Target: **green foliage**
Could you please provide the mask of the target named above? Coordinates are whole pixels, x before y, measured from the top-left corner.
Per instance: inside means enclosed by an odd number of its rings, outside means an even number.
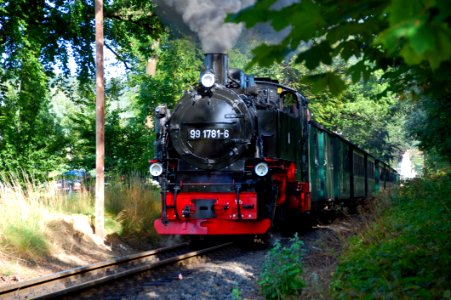
[[[451,16],[449,2],[445,1],[416,1],[398,0],[396,1],[391,1],[385,11],[388,13],[388,28],[381,32],[377,38],[375,43],[381,43],[388,52],[392,55],[399,51],[405,62],[410,65],[417,65],[426,61],[433,70],[438,68],[441,63],[450,59],[451,49],[451,29],[445,20]]]
[[[451,169],[451,164],[448,162],[443,160],[443,156],[437,153],[436,151],[432,150],[424,154],[424,159],[422,172],[425,174],[445,173],[450,171]]]
[[[199,73],[202,65],[203,57],[191,41],[183,39],[174,40],[168,36],[164,36],[160,42],[159,47],[158,66],[156,76],[150,76],[146,74],[139,74],[134,78],[134,82],[140,85],[140,95],[138,100],[142,110],[141,115],[145,117],[154,115],[154,108],[159,104],[166,103],[171,109],[175,103],[183,94],[188,87],[197,83],[199,79]]]
[[[383,85],[378,82],[373,76],[373,82],[369,82],[365,84],[352,84],[340,97],[334,98],[330,98],[326,95],[319,95],[312,100],[310,107],[315,119],[337,132],[341,133],[344,137],[383,160],[388,161],[400,156],[403,151],[410,146],[402,130],[404,126],[405,116],[408,112],[407,104],[400,103],[391,95],[377,99],[377,94],[383,89]]]
[[[411,136],[412,137],[420,141],[419,148],[423,150],[428,150],[436,155],[444,157],[447,162],[451,162],[451,135],[446,134],[449,130],[451,111],[451,106],[448,98],[442,97],[437,98],[424,98],[416,102],[416,108],[410,117],[408,118],[407,127]],[[436,160],[439,161],[440,157]]]
[[[408,0],[400,0],[370,1],[350,3],[346,1],[327,1],[315,2],[310,0],[291,4],[282,8],[273,9],[275,0],[265,0],[229,16],[227,20],[235,22],[244,22],[246,26],[251,27],[261,22],[269,22],[276,31],[290,27],[290,32],[279,45],[261,45],[254,49],[255,58],[253,62],[268,66],[275,61],[279,62],[283,60],[287,54],[297,50],[302,41],[311,45],[297,55],[297,63],[305,62],[309,69],[315,69],[322,63],[330,66],[334,57],[339,56],[345,60],[354,57],[373,64],[369,69],[373,70],[382,69],[387,70],[388,66],[402,67],[405,72],[408,65],[419,65],[427,61],[426,69],[436,70],[443,64],[449,63],[451,56],[450,28],[446,20],[451,14],[449,4],[446,0],[413,2]],[[322,86],[327,87],[327,81]],[[396,60],[400,56],[403,60]],[[361,78],[354,77],[355,81]]]
[[[305,85],[300,87],[309,100],[309,107],[314,119],[328,128],[338,133],[384,161],[388,161],[398,157],[404,150],[411,147],[411,142],[409,142],[403,130],[406,116],[411,111],[411,104],[403,102],[399,102],[396,96],[390,93],[381,96],[387,85],[381,78],[381,74],[371,75],[366,82],[357,84],[349,84],[346,90],[337,96],[325,91],[314,91],[313,86]],[[335,62],[336,69],[344,69],[348,65]]]
[[[152,156],[152,134],[150,129],[146,126],[145,121],[136,111],[136,104],[132,105],[136,93],[132,93],[124,82],[115,78],[106,81],[105,88],[105,171],[125,175],[135,172],[147,173],[148,161]],[[64,128],[68,144],[66,148],[67,154],[65,169],[80,168],[91,170],[95,168],[95,98],[92,89],[83,89],[75,79],[65,83],[67,89],[75,91],[69,95],[59,93],[55,102],[59,102],[57,108],[59,121]]]
[[[71,1],[66,0],[32,1],[17,0],[0,2],[0,51],[2,55],[0,62],[0,168],[16,169],[20,167],[43,178],[51,171],[67,169],[68,164],[92,168],[95,154],[93,94],[89,87],[94,87],[92,79],[95,71],[94,54],[92,47],[94,40],[93,28],[94,22],[94,1],[89,0]],[[153,12],[153,4],[149,1],[137,0],[133,2],[118,0],[104,3],[104,24],[105,44],[128,69],[131,64],[136,65],[141,55],[152,55],[152,42],[164,31]],[[58,85],[77,106],[71,120],[57,118],[50,112],[49,99],[49,89],[51,84]],[[143,142],[148,144],[148,140],[136,139],[137,136],[146,136],[143,125],[135,127],[129,139],[139,140],[141,151]],[[70,75],[69,62],[70,56],[74,58],[76,64],[77,84],[73,84],[68,79]],[[119,169],[133,167],[128,160],[120,165]],[[64,72],[55,79],[55,70]],[[59,121],[69,125],[63,129]],[[140,151],[133,150],[130,156]]]
[[[153,151],[152,146],[151,134],[150,129],[145,126],[144,122],[136,122],[136,118],[131,118],[122,122],[120,115],[121,110],[113,110],[107,114],[105,129],[105,137],[106,141],[105,146],[105,170],[120,174],[130,174],[134,172],[147,173],[148,169],[148,161],[152,156]]]
[[[148,172],[148,160],[152,158],[153,151],[152,136],[152,131],[145,123],[146,119],[144,119],[138,113],[134,113],[126,110],[133,110],[134,107],[130,104],[128,108],[121,108],[121,102],[130,102],[133,100],[122,94],[128,90],[125,82],[113,78],[108,82],[106,90],[106,100],[107,106],[105,129],[105,169],[111,172],[124,175],[129,175],[135,172],[143,174]]]
[[[95,168],[95,101],[94,102],[95,97],[94,92],[90,89],[78,88],[78,82],[73,82],[76,92],[71,96],[73,103],[63,114],[63,118],[67,132],[68,139],[71,141],[68,147],[68,154],[69,158],[68,165],[74,168],[82,168],[88,170]]]
[[[450,217],[451,199],[450,174],[448,174],[411,181],[397,191],[392,197],[393,207],[388,210],[358,237],[352,239],[348,249],[342,258],[333,279],[331,289],[335,298],[344,299],[352,298],[431,299],[438,299],[444,297],[449,291],[449,283],[451,279],[451,228]]]
[[[328,73],[324,73],[310,76],[306,79],[312,82],[312,91],[313,93],[317,93],[321,92],[324,88],[324,86],[328,86],[329,88],[330,93],[337,95],[341,93],[345,88],[345,84],[343,80],[338,76],[334,73],[330,72],[326,72]]]
[[[303,243],[296,234],[294,237],[290,239],[290,245],[287,247],[282,246],[278,241],[265,259],[263,270],[258,282],[260,286],[263,294],[266,299],[285,299],[290,296],[299,296],[305,284],[301,277],[303,272],[302,261],[302,247]]]
[[[424,109],[427,122],[426,130],[415,130],[413,135],[420,139],[422,148],[429,151],[434,149],[450,162],[448,138],[441,139],[443,126],[449,118],[449,105],[443,106],[450,97],[451,91],[449,82],[451,66],[451,30],[449,23],[451,12],[450,2],[446,0],[428,1],[390,0],[375,1],[371,0],[350,2],[345,0],[335,1],[300,1],[281,8],[275,4],[277,0],[263,0],[237,13],[228,16],[228,21],[243,22],[250,27],[262,22],[268,22],[278,31],[289,27],[289,34],[277,45],[263,44],[253,49],[254,58],[251,63],[269,66],[276,62],[281,62],[289,55],[294,55],[296,63],[303,63],[306,67],[316,72],[304,76],[304,82],[310,84],[314,93],[326,90],[335,95],[344,92],[344,82],[349,86],[348,79],[357,84],[362,80],[371,82],[371,74],[383,71],[381,79],[387,83],[385,89],[404,99],[432,102],[431,106],[445,109]],[[334,66],[336,58],[351,64],[344,70]]]
[[[92,47],[95,37],[93,33],[94,19],[94,1],[87,0],[73,1],[68,0],[30,1],[18,0],[20,1],[7,1],[0,4],[1,9],[0,20],[2,27],[0,31],[3,41],[0,45],[0,52],[7,54],[0,62],[6,71],[5,77],[10,78],[15,69],[20,68],[26,49],[33,49],[33,56],[27,56],[40,62],[48,74],[53,73],[53,67],[58,66],[67,74],[69,70],[68,64],[70,55],[74,56],[77,67],[77,75],[83,82],[90,80],[95,71],[95,65]],[[152,37],[157,37],[163,30],[157,18],[153,12],[153,4],[149,1],[140,0],[130,1],[117,0],[115,1],[104,2],[104,31],[106,46],[119,56],[117,57],[125,62],[134,58],[137,53],[149,53]],[[30,80],[35,80],[35,73],[30,73]],[[0,83],[4,82],[2,77]]]
[[[241,300],[243,299],[240,292],[239,288],[235,287],[232,290],[231,294],[231,298],[234,300]]]
[[[20,62],[19,69],[13,71],[15,78],[2,82],[0,77],[0,84],[4,84],[4,94],[0,101],[0,111],[2,122],[0,122],[0,166],[4,169],[16,169],[20,168],[34,172],[36,176],[43,177],[48,172],[62,163],[61,159],[58,155],[62,146],[66,143],[59,125],[55,122],[53,114],[49,112],[49,100],[47,90],[47,78],[44,69],[36,57],[36,52],[32,45],[27,45],[18,58]]]

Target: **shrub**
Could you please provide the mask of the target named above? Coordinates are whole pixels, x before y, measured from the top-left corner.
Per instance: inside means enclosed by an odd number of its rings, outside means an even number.
[[[355,298],[386,298],[393,299],[404,298],[408,299],[417,298],[443,298],[450,292],[451,272],[451,226],[450,218],[451,198],[450,175],[446,175],[435,178],[418,179],[405,185],[393,194],[392,199],[393,207],[388,209],[359,236],[352,239],[348,249],[341,259],[331,285],[331,291],[333,296],[340,299]]]
[[[290,246],[284,248],[278,241],[271,250],[265,260],[263,268],[263,272],[260,277],[258,283],[261,288],[262,292],[266,299],[286,299],[290,296],[296,296],[300,295],[305,284],[302,278],[302,274],[303,270],[302,265],[302,252],[301,248],[303,243],[296,234],[290,241]]]

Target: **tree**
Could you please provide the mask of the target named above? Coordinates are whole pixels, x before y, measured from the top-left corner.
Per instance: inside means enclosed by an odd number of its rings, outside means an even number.
[[[328,88],[331,93],[336,94],[342,93],[346,86],[342,75],[333,70],[322,71],[317,69],[324,65],[332,66],[334,57],[338,57],[353,64],[346,71],[345,75],[349,76],[354,83],[369,79],[372,73],[382,70],[384,80],[388,83],[386,90],[411,99],[426,99],[430,102],[436,102],[435,106],[449,99],[451,86],[449,82],[451,67],[451,29],[449,25],[451,14],[450,2],[445,0],[426,1],[393,0],[337,1],[327,0],[321,1],[305,0],[282,7],[276,5],[277,0],[263,0],[227,18],[231,21],[244,22],[249,28],[260,22],[269,22],[275,30],[279,31],[286,28],[292,28],[280,44],[273,45],[263,44],[253,50],[255,57],[252,63],[267,65],[284,60],[289,55],[294,56],[297,63],[302,63],[312,70],[317,70],[316,74],[308,76],[314,86],[320,89]],[[430,127],[428,137],[439,142],[433,146],[423,138],[420,145],[425,149],[435,149],[451,162],[451,152],[449,148],[451,137],[438,131],[430,114],[425,127]],[[441,120],[449,118],[449,109],[438,111],[436,117]]]
[[[404,133],[398,129],[404,127],[406,111],[403,106],[397,102],[397,97],[392,93],[383,96],[379,96],[386,88],[386,84],[382,79],[383,71],[371,76],[366,83],[353,84],[351,80],[347,80],[349,86],[345,91],[338,95],[331,94],[329,90],[326,90],[316,87],[303,79],[313,72],[301,64],[296,64],[294,58],[266,67],[254,65],[247,71],[258,76],[268,76],[277,80],[281,83],[295,88],[303,93],[308,98],[310,111],[313,119],[346,138],[381,159],[388,161],[398,157],[400,153],[409,147]],[[252,57],[245,49],[235,49],[229,53],[231,65],[243,68]],[[349,64],[345,63],[339,59],[335,59],[332,67],[340,73],[344,73]],[[321,70],[327,68],[322,65]]]
[[[127,95],[123,95],[127,90],[125,83],[116,78],[112,78],[106,86],[106,103],[105,146],[106,151],[105,162],[105,167],[107,171],[123,175],[137,172],[143,174],[148,172],[148,161],[152,156],[153,148],[152,135],[150,130],[145,123],[146,119],[141,117],[140,113],[134,113],[130,111],[125,111],[122,102],[126,101],[131,102]],[[126,117],[120,115],[127,114]],[[130,96],[137,96],[133,94]]]
[[[7,54],[1,58],[1,64],[4,71],[0,80],[3,84],[5,78],[11,77],[14,69],[21,70],[23,57],[33,57],[38,63],[42,65],[47,75],[53,74],[55,66],[61,68],[64,73],[70,74],[68,62],[71,55],[76,61],[78,78],[89,80],[94,75],[95,65],[92,46],[94,42],[94,2],[90,0],[73,1],[69,0],[19,0],[17,1],[3,1],[0,5],[0,52]],[[136,52],[151,54],[151,42],[164,30],[153,11],[153,5],[151,1],[137,0],[131,1],[118,0],[106,2],[104,10],[105,14],[105,33],[106,47],[111,50],[129,67],[128,61],[132,61]]]
[[[175,39],[169,35],[162,36],[157,50],[158,60],[157,72],[154,77],[142,72],[134,77],[132,84],[140,84],[140,95],[138,99],[138,103],[142,110],[140,116],[144,119],[149,116],[153,116],[155,107],[159,104],[167,104],[169,108],[173,108],[177,100],[181,98],[189,86],[193,86],[199,81],[199,73],[202,66],[203,56],[199,49],[197,49],[192,41],[185,39]]]
[[[61,131],[48,113],[48,100],[49,82],[55,82],[55,68],[67,79],[70,75],[69,60],[72,56],[76,63],[76,71],[80,88],[87,91],[87,85],[91,85],[95,67],[92,46],[94,42],[94,1],[90,0],[73,1],[69,0],[18,0],[16,1],[0,1],[0,86],[0,162],[3,167],[7,163],[29,169],[48,170],[48,165],[42,162],[59,161],[60,166],[65,159],[65,150],[68,146],[67,142],[57,144],[59,148],[52,149],[50,138],[56,141],[61,138]],[[137,54],[152,55],[151,42],[164,31],[153,11],[153,2],[141,0],[116,0],[108,2],[105,6],[105,45],[129,68],[135,63]],[[84,123],[84,115],[72,116]],[[86,102],[87,109],[89,100],[82,97],[79,101]],[[82,144],[89,137],[81,137]],[[87,145],[77,145],[88,150]],[[73,90],[68,90],[67,94],[73,94]],[[85,155],[82,160],[89,159]],[[48,128],[52,123],[54,128]],[[88,161],[80,163],[87,165]]]
[[[17,78],[8,80],[3,86],[5,91],[0,101],[0,168],[8,170],[20,169],[27,170],[33,170],[34,175],[38,177],[45,176],[47,172],[58,168],[63,162],[63,150],[67,142],[63,134],[61,126],[55,122],[55,116],[49,110],[49,99],[47,91],[47,79],[41,66],[33,56],[23,56],[21,69],[17,71]],[[33,79],[29,74],[36,74]]]

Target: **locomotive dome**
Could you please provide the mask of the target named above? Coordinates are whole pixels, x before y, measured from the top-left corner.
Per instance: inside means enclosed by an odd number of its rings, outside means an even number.
[[[175,108],[170,120],[169,129],[170,138],[173,146],[183,160],[195,166],[206,169],[220,169],[239,159],[246,150],[252,139],[254,123],[254,118],[251,111],[237,93],[225,87],[227,80],[227,54],[206,54],[206,70],[215,76],[216,84],[207,91],[205,86],[196,92],[187,93]]]

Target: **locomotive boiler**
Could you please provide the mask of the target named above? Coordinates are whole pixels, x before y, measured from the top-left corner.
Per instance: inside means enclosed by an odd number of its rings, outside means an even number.
[[[383,171],[392,174],[393,170],[353,144],[329,131],[318,124],[310,122],[306,98],[299,92],[272,79],[247,75],[241,70],[228,68],[228,55],[220,53],[205,54],[205,70],[201,72],[199,85],[185,94],[171,112],[165,104],[158,106],[155,113],[156,127],[155,156],[150,166],[150,174],[159,182],[161,189],[162,216],[153,223],[158,234],[205,235],[261,235],[266,233],[271,226],[294,229],[303,224],[312,214],[330,208],[333,204],[370,195],[390,181]],[[356,161],[362,166],[355,167]]]

